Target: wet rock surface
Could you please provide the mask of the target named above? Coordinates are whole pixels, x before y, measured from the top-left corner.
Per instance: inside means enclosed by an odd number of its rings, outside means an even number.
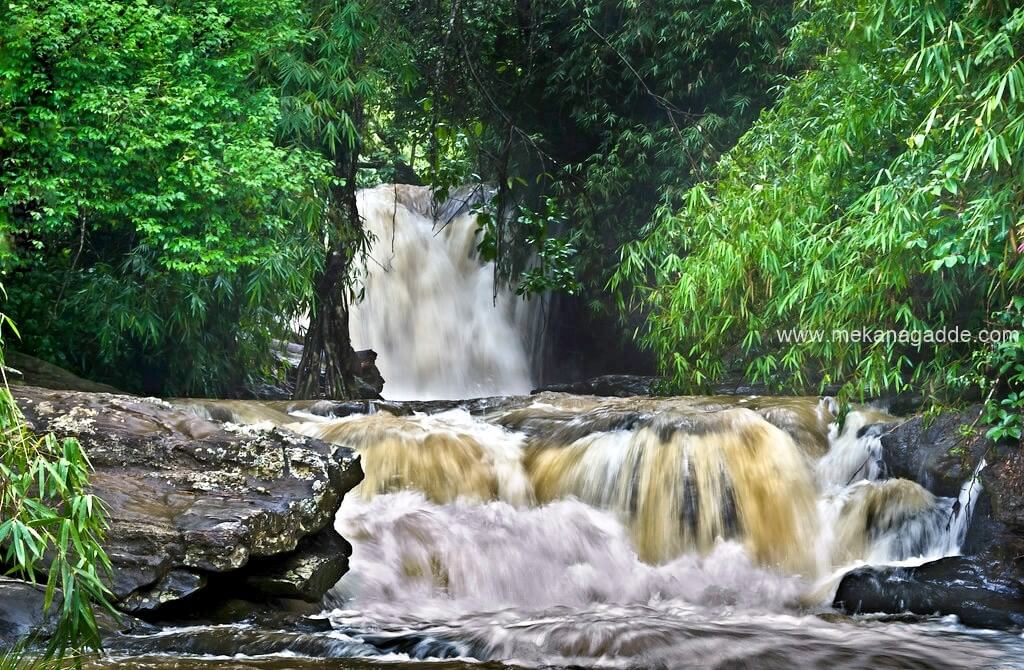
[[[9,381],[14,384],[21,384],[51,389],[101,393],[121,393],[115,387],[85,379],[65,369],[35,357],[9,350],[4,353]]]
[[[963,482],[970,477],[976,465],[993,444],[979,435],[983,431],[967,430],[977,419],[981,411],[980,405],[963,411],[944,413],[930,420],[920,416],[908,418],[889,428],[881,437],[884,463],[889,476],[914,480],[937,495],[956,496]]]
[[[287,554],[254,560],[246,567],[244,579],[244,588],[274,597],[300,599],[309,602],[319,602],[329,590],[348,569],[348,560],[352,550],[352,546],[332,528],[328,527],[316,534],[302,539],[296,550]]]
[[[31,635],[46,636],[52,633],[54,626],[53,618],[45,615],[43,610],[44,598],[44,587],[9,578],[0,578],[0,651]]]
[[[45,586],[7,577],[0,577],[0,659],[4,650],[23,642],[42,643],[55,633],[57,622],[57,605],[52,605],[49,611],[44,611],[45,595]],[[95,612],[99,629],[104,637],[113,637],[120,633],[138,633],[153,632],[153,628],[141,620],[125,615],[116,619],[107,612],[100,610]],[[55,593],[54,602],[59,603],[62,596],[59,590]]]
[[[351,450],[277,429],[214,423],[159,400],[122,395],[56,391],[17,385],[12,392],[34,430],[78,438],[86,449],[95,470],[91,480],[95,491],[107,506],[110,525],[105,544],[114,568],[111,589],[121,609],[142,614],[208,588],[229,573],[234,581],[257,558],[288,556],[279,565],[294,571],[308,545],[303,539],[329,528],[344,494],[362,479],[358,458]],[[345,561],[322,562],[303,579],[281,575],[281,580],[293,579],[295,597],[320,599],[324,582],[341,577],[347,565]],[[261,593],[258,581],[250,585],[250,597],[276,597],[279,593]],[[272,576],[266,565],[261,565],[265,579]]]
[[[842,580],[834,600],[834,606],[851,614],[875,613],[900,614],[909,612],[920,615],[956,615],[963,624],[974,627],[1003,629],[1024,627],[1024,584],[1002,563],[978,557],[957,556],[941,559],[915,567],[863,567],[850,572]]]
[[[983,480],[991,496],[993,517],[1006,526],[1008,530],[1018,537],[1024,537],[1024,454],[1019,444],[1009,446],[998,453],[990,467],[983,473]]]
[[[623,397],[649,395],[656,395],[657,388],[660,378],[653,376],[629,375],[603,375],[597,377],[577,382],[567,383],[549,384],[536,389],[531,393],[553,392],[611,397]]]

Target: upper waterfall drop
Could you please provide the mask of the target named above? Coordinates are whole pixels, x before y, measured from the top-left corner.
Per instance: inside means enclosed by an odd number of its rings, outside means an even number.
[[[365,189],[358,193],[358,209],[372,238],[364,274],[365,298],[351,306],[351,335],[354,348],[375,349],[379,368],[386,382],[384,396],[393,399],[448,399],[528,393],[532,386],[526,344],[528,316],[527,304],[500,287],[495,293],[493,263],[482,263],[476,253],[477,229],[476,216],[466,208],[436,207],[430,188],[397,184]]]

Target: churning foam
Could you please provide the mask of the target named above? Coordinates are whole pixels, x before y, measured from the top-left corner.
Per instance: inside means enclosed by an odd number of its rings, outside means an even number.
[[[530,406],[476,418],[464,410],[400,417],[382,414],[295,425],[296,430],[353,447],[362,454],[367,475],[359,490],[363,501],[407,491],[421,492],[425,503],[442,506],[423,513],[434,518],[449,504],[470,505],[474,511],[496,501],[510,504],[508,514],[529,514],[537,507],[554,520],[556,505],[571,499],[611,516],[629,540],[629,550],[648,565],[666,565],[686,555],[707,556],[726,540],[741,546],[755,564],[812,582],[846,565],[938,558],[958,552],[979,484],[975,477],[958,500],[935,496],[911,480],[882,479],[881,426],[894,420],[874,410],[852,411],[841,428],[828,420],[835,404],[808,399],[779,401],[713,398],[587,400],[550,396]],[[549,540],[574,537],[562,519],[560,532]],[[522,538],[508,536],[508,546],[521,546]],[[350,496],[341,516],[355,504]]]
[[[832,415],[835,404],[814,399],[674,398],[593,399],[547,394],[528,406],[474,416],[463,409],[407,416],[383,413],[287,424],[290,429],[352,447],[360,452],[366,477],[354,494],[346,497],[337,523],[355,548],[345,594],[363,605],[399,593],[471,601],[478,607],[525,602],[641,602],[658,594],[692,603],[704,597],[670,585],[673,579],[730,588],[734,578],[720,574],[702,582],[706,562],[727,546],[747,557],[737,568],[757,583],[770,573],[783,579],[788,598],[795,582],[824,601],[842,568],[860,564],[920,562],[958,553],[981,486],[975,474],[955,499],[936,496],[911,480],[885,478],[880,434],[895,419],[873,410],[851,411],[840,428]],[[264,420],[267,412],[245,412]],[[673,571],[686,564],[687,577]]]

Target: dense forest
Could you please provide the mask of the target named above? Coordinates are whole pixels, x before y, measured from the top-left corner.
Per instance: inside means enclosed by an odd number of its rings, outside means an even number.
[[[129,390],[158,394],[227,395],[273,371],[272,341],[286,338],[296,315],[312,313],[298,393],[345,396],[351,364],[346,306],[361,296],[355,272],[368,242],[355,207],[355,189],[393,181],[431,184],[439,201],[460,184],[493,184],[494,197],[482,207],[480,253],[519,294],[563,296],[595,323],[619,323],[655,356],[671,390],[702,389],[730,373],[793,391],[840,385],[844,394],[875,395],[911,388],[940,403],[980,391],[991,398],[1003,429],[1016,436],[1022,350],[1015,342],[942,344],[779,340],[778,329],[863,329],[1018,328],[1021,324],[1020,280],[1024,70],[1021,58],[1024,11],[1008,0],[962,2],[817,0],[802,2],[562,0],[505,2],[443,1],[242,0],[174,3],[54,1],[4,4],[0,82],[0,182],[6,310],[22,333],[17,348]]]

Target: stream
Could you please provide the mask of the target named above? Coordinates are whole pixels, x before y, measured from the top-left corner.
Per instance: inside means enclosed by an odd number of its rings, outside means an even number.
[[[353,309],[353,339],[378,351],[387,397],[429,399],[498,396],[487,402],[419,404],[384,403],[369,413],[344,415],[317,403],[193,400],[176,403],[202,417],[308,435],[356,449],[366,477],[343,501],[335,527],[353,546],[349,569],[316,615],[236,624],[171,625],[109,640],[110,655],[94,667],[171,669],[460,668],[908,668],[1023,667],[1024,641],[1015,633],[964,628],[954,617],[848,616],[831,607],[841,575],[859,565],[916,565],[960,552],[981,489],[976,473],[965,480],[958,497],[937,497],[914,481],[888,478],[879,434],[896,420],[877,407],[860,406],[842,417],[830,397],[745,397],[605,398],[548,393],[531,395],[531,311],[493,285],[493,267],[475,260],[476,221],[466,205],[437,209],[425,188],[384,186],[360,193],[360,209],[375,237],[365,278],[368,298]]]
[[[130,668],[355,668],[430,663],[429,667],[510,667],[707,668],[903,668],[1018,667],[1024,644],[1017,634],[963,628],[954,618],[846,616],[829,607],[842,573],[862,563],[913,565],[959,552],[981,484],[971,476],[956,499],[935,496],[911,480],[885,478],[876,425],[894,419],[871,407],[853,410],[840,428],[830,399],[737,397],[604,399],[556,394],[495,400],[487,410],[450,409],[397,416],[388,411],[334,418],[277,403],[191,402],[192,412],[228,414],[238,423],[286,429],[355,447],[361,455],[366,479],[343,501],[335,527],[354,546],[349,571],[334,588],[323,611],[298,629],[252,624],[175,627],[115,640],[108,663]]]

